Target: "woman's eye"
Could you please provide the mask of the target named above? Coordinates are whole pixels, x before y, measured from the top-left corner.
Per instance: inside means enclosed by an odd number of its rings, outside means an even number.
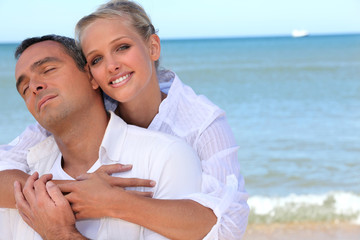
[[[94,65],[98,63],[101,59],[100,57],[98,57],[94,58],[91,62],[91,65]]]
[[[122,51],[127,49],[131,47],[128,45],[122,45],[118,47],[117,50],[118,51]]]

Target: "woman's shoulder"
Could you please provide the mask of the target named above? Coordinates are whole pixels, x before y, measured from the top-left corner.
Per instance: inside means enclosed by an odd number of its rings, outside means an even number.
[[[178,76],[175,75],[174,79],[169,91],[168,96],[167,117],[171,124],[181,129],[202,129],[207,126],[211,124],[215,119],[224,115],[224,111],[215,104],[209,100],[206,96],[196,94],[194,90],[189,86],[183,83]]]

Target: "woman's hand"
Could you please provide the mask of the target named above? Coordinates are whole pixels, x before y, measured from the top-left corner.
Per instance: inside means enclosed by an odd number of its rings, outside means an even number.
[[[72,209],[75,214],[76,219],[111,217],[115,215],[115,212],[121,211],[121,201],[127,201],[132,194],[148,197],[152,197],[152,192],[129,191],[124,189],[127,187],[153,187],[156,183],[150,180],[134,178],[128,178],[112,177],[110,174],[132,170],[132,165],[112,164],[114,165],[102,165],[96,172],[84,174],[78,177],[77,181],[58,185],[62,192],[66,194],[65,197],[71,204]],[[114,199],[117,199],[116,204],[115,203]]]

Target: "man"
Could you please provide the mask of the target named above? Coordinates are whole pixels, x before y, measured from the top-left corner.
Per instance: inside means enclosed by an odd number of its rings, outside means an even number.
[[[101,94],[95,82],[91,80],[80,62],[71,52],[76,51],[72,40],[63,37],[47,36],[25,40],[20,47],[20,57],[16,66],[16,85],[30,112],[39,123],[53,135],[29,149],[27,160],[32,176],[26,181],[22,194],[20,182],[15,183],[16,200],[22,218],[45,239],[74,239],[85,237],[101,239],[138,239],[142,236],[146,239],[161,239],[161,236],[130,222],[136,223],[172,238],[174,233],[182,232],[180,238],[187,238],[185,230],[171,228],[177,220],[169,216],[180,216],[189,219],[188,224],[195,228],[209,231],[214,222],[206,219],[210,210],[186,200],[163,200],[147,198],[108,184],[107,174],[100,171],[98,175],[81,175],[87,172],[95,172],[102,164],[123,163],[131,161],[133,167],[130,172],[117,173],[116,176],[152,179],[157,182],[154,191],[154,198],[181,198],[188,194],[200,191],[201,177],[201,169],[196,155],[189,146],[175,138],[128,125],[113,113],[107,114],[104,108]],[[90,178],[90,182],[98,192],[91,193],[104,199],[103,206],[89,206],[101,209],[95,216],[119,217],[123,220],[107,218],[78,221],[75,228],[75,218],[71,210],[80,211],[82,206],[70,206],[57,187],[49,181],[51,176],[45,175],[38,179],[38,171],[40,175],[51,172],[54,179],[72,179],[80,175],[84,178]],[[7,238],[20,239],[26,236],[30,239],[39,238],[21,219],[16,210],[8,210],[2,213],[9,221],[2,225],[2,234],[8,234]],[[62,190],[72,193],[72,184],[62,186]],[[134,209],[132,214],[124,214],[124,207]],[[70,194],[65,197],[70,201],[78,196]],[[153,184],[145,182],[134,186],[152,186]],[[198,236],[190,238],[198,238],[205,235],[203,231],[198,231]],[[113,210],[119,208],[118,212]]]

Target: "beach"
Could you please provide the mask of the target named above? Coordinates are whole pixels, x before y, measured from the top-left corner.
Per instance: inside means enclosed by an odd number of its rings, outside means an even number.
[[[260,224],[250,224],[247,229],[245,234],[243,240],[360,240],[360,226],[352,224],[346,223],[293,223],[291,224],[272,224],[268,225]]]

